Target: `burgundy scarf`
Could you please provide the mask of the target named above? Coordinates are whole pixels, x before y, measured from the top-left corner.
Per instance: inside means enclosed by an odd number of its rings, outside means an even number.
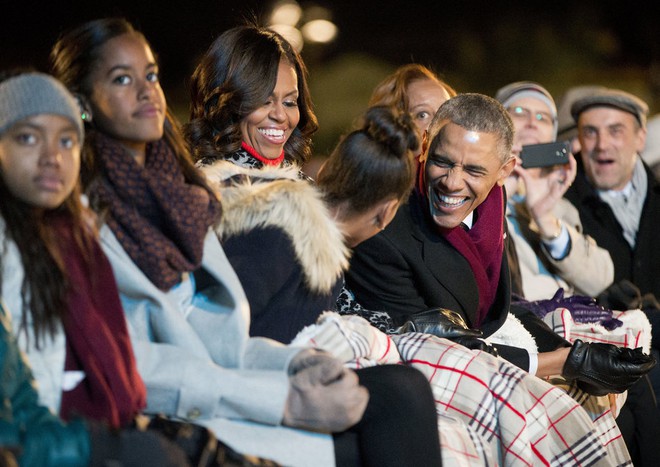
[[[147,145],[145,166],[141,167],[127,151],[116,141],[99,133],[95,139],[96,153],[103,176],[90,193],[109,209],[108,224],[126,252],[147,277],[161,290],[167,290],[180,282],[182,273],[194,270],[201,264],[204,239],[220,208],[219,202],[202,187],[186,183],[174,153],[164,139]]]
[[[69,284],[67,294],[68,309],[62,325],[66,336],[66,370],[84,372],[85,378],[72,390],[62,392],[60,415],[65,419],[80,416],[105,422],[114,427],[127,426],[146,405],[146,388],[137,370],[123,311],[111,266],[97,242],[90,240],[90,247],[82,251],[73,236],[71,220],[59,218],[51,224],[58,238]]]
[[[444,229],[437,227],[437,231],[468,261],[474,275],[479,290],[479,306],[475,326],[479,327],[488,314],[495,300],[500,278],[501,267],[504,250],[503,232],[504,214],[503,190],[499,185],[495,185],[491,190],[483,203],[476,208],[472,227],[467,231],[460,226],[452,229]],[[416,189],[421,200],[423,212],[429,213],[429,201],[427,196],[425,174],[425,161],[421,161],[419,166],[418,181]]]

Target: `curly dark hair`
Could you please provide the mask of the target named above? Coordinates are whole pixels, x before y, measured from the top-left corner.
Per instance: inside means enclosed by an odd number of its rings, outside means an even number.
[[[300,112],[299,123],[284,146],[285,157],[300,165],[311,157],[311,136],[319,127],[312,107],[307,78],[307,70],[298,52],[281,36],[275,32],[255,25],[242,25],[226,31],[213,42],[194,71],[190,82],[191,102],[190,122],[184,126],[184,133],[196,161],[210,162],[238,150],[242,140],[239,124],[248,115],[266,102],[276,85],[279,64],[283,59],[296,70],[299,95],[297,102]]]

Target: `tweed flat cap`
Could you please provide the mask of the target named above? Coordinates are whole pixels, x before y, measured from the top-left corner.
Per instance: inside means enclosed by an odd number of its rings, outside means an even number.
[[[576,122],[580,114],[587,109],[595,107],[611,107],[633,114],[643,129],[646,125],[646,121],[648,112],[648,105],[636,96],[621,90],[605,88],[604,89],[575,101],[571,107],[571,113]]]

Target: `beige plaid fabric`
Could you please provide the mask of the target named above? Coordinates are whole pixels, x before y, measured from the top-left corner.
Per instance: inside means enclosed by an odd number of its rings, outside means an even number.
[[[631,465],[628,452],[608,406],[604,404],[591,404],[589,412],[565,391],[523,371],[504,360],[483,352],[473,351],[447,340],[424,334],[412,333],[400,336],[389,336],[370,326],[366,320],[356,316],[343,316],[328,312],[322,315],[316,324],[300,332],[293,345],[310,345],[327,350],[354,368],[390,363],[406,363],[422,371],[430,381],[434,393],[439,420],[444,465],[571,466],[608,466]],[[577,397],[586,398],[575,388],[568,388]]]

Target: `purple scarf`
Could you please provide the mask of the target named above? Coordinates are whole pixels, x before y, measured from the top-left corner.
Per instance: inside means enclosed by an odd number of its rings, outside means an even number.
[[[92,194],[109,210],[107,222],[125,251],[148,278],[160,289],[165,291],[180,282],[182,273],[194,270],[201,264],[204,239],[220,208],[219,202],[202,187],[186,183],[175,155],[164,139],[147,145],[145,166],[141,167],[127,151],[116,141],[99,133],[95,139],[96,153],[102,174],[101,180],[92,189]]]

